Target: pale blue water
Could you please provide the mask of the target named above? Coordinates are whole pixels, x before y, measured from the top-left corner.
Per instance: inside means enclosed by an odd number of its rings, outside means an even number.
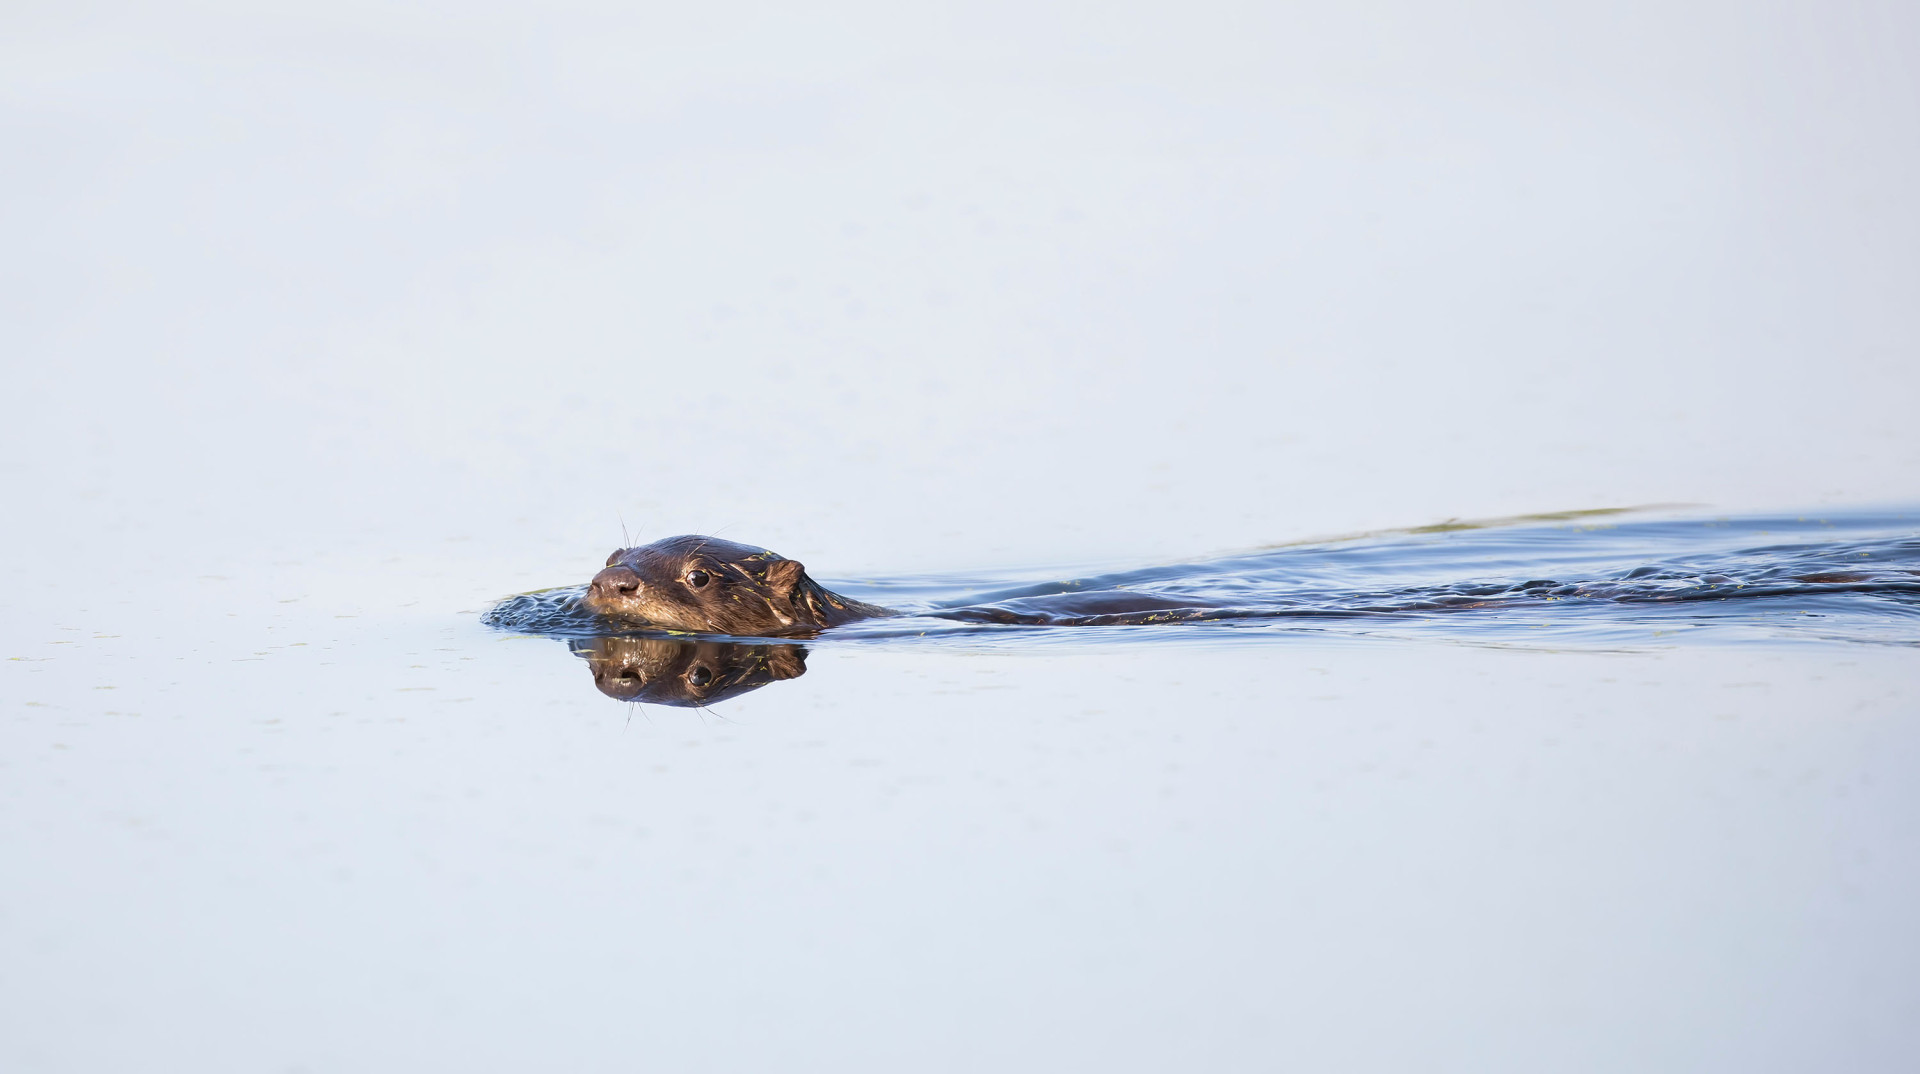
[[[957,5],[134,4],[0,9],[0,595],[0,1072],[815,1071],[1908,1071],[1920,1041],[1920,665],[1910,588],[1920,452],[1919,9],[1884,4],[1656,5]],[[564,608],[618,542],[713,532],[773,548],[854,595],[917,613],[788,641],[609,635]],[[1184,595],[1197,621],[1114,627],[1059,622],[1067,582]],[[1649,503],[1703,506],[1464,529],[1431,523]],[[501,597],[557,586],[536,622],[484,623]],[[984,600],[1005,623],[938,617]]]

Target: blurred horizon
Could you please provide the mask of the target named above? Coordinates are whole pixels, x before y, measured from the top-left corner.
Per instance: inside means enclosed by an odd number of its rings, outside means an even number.
[[[639,534],[714,530],[857,570],[1164,556],[1442,520],[1668,501],[1738,512],[1914,500],[1920,436],[1910,419],[1920,284],[1920,98],[1905,50],[1920,16],[1899,5],[1633,5],[1589,12],[1378,3],[1344,7],[836,7],[805,18],[769,5],[703,12],[596,5],[29,6],[10,9],[0,65],[0,117],[22,163],[0,179],[10,307],[8,480],[43,524],[12,536],[27,551],[172,544],[162,519],[192,520],[191,556],[245,557],[293,535],[374,549],[489,532],[521,558],[606,543],[623,522]]]

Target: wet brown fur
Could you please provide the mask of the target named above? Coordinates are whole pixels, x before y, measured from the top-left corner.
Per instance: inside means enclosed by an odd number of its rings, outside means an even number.
[[[583,600],[586,609],[611,620],[669,630],[751,637],[806,636],[850,621],[897,614],[892,610],[859,602],[829,591],[806,575],[803,565],[765,549],[703,536],[685,535],[614,551],[591,583]]]

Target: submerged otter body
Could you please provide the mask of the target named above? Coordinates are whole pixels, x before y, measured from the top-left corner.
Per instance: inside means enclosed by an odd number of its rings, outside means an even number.
[[[806,575],[803,565],[765,549],[709,537],[685,535],[614,551],[590,584],[581,602],[589,611],[612,620],[677,631],[756,637],[804,636],[855,620],[896,615],[893,610],[857,601],[831,592]]]
[[[1347,577],[1355,568],[1343,551],[1275,550],[1201,564],[1154,568],[983,593],[933,607],[901,611],[864,603],[832,592],[809,577],[801,564],[764,549],[706,537],[680,536],[614,552],[583,595],[533,595],[489,613],[496,625],[590,612],[603,627],[746,637],[804,637],[860,620],[901,615],[998,626],[1120,626],[1284,618],[1427,617],[1440,612],[1557,607],[1597,601],[1616,606],[1755,600],[1762,597],[1827,598],[1845,594],[1906,603],[1920,597],[1920,542],[1903,531],[1850,542],[1821,541],[1806,545],[1703,552],[1707,563],[1655,562],[1569,580],[1491,578],[1353,588]]]
[[[801,564],[765,549],[707,537],[682,536],[615,551],[591,584],[521,593],[496,603],[483,618],[497,629],[578,639],[680,633],[725,641],[808,638],[839,627],[862,638],[966,633],[969,628],[1127,626],[1285,619],[1300,630],[1332,629],[1332,620],[1352,620],[1354,630],[1427,628],[1440,614],[1467,613],[1492,630],[1513,625],[1512,614],[1553,615],[1557,625],[1594,615],[1612,632],[1679,620],[1775,629],[1786,600],[1795,601],[1794,630],[1843,624],[1867,636],[1911,643],[1910,624],[1920,598],[1920,539],[1906,514],[1835,520],[1759,518],[1739,522],[1652,521],[1604,529],[1539,526],[1473,534],[1493,524],[1367,535],[1361,540],[1272,547],[1217,559],[1010,585],[1007,577],[904,579],[888,587],[902,596],[898,609],[873,605],[833,592],[809,577]],[[684,669],[695,678],[722,677],[710,661]],[[661,680],[650,663],[633,671],[649,685]],[[627,691],[639,680],[626,676],[603,685]],[[1737,544],[1744,534],[1766,544]],[[1685,607],[1704,607],[1691,620]]]

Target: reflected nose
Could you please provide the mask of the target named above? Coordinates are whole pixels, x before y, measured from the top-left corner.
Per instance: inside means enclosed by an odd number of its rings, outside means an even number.
[[[591,591],[596,595],[604,597],[630,597],[638,594],[641,584],[641,579],[637,572],[625,566],[615,566],[604,569],[595,576],[590,585]]]

